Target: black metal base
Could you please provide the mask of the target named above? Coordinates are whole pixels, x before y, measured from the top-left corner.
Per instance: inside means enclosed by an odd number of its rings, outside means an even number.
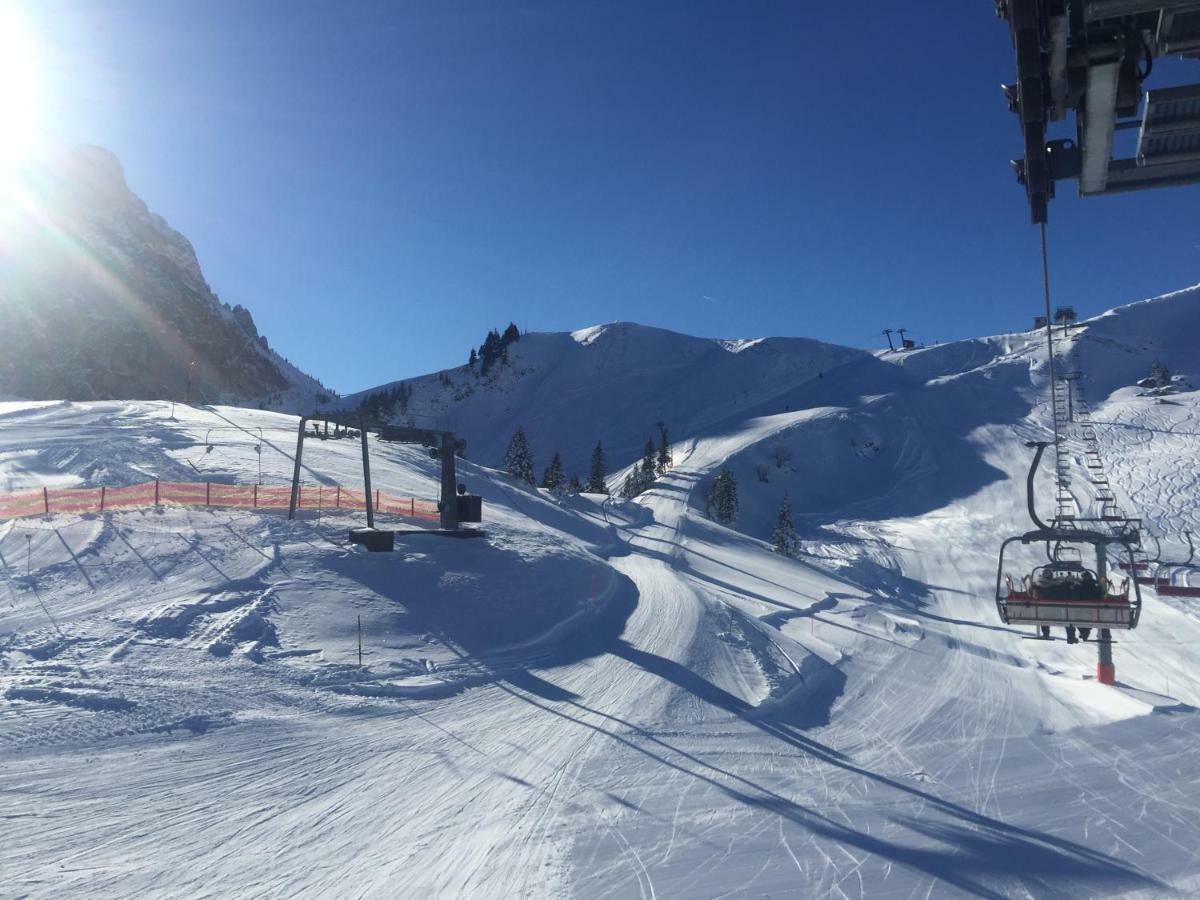
[[[364,545],[369,552],[394,552],[394,539],[395,531],[366,528],[351,528],[349,532],[349,542]]]
[[[402,538],[413,535],[431,535],[464,539],[486,537],[486,532],[476,529],[443,530],[439,529],[405,529],[400,531],[365,528],[360,527],[349,529],[349,539],[351,543],[363,545],[370,552],[393,552],[395,548],[395,539],[398,534]]]
[[[487,533],[482,530],[461,528],[456,530],[430,529],[407,529],[395,533],[402,536],[415,535],[433,535],[452,538],[457,538],[464,539],[485,537]]]

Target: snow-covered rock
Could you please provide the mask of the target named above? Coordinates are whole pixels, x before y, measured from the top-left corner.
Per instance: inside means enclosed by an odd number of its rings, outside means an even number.
[[[206,281],[190,241],[155,214],[127,186],[119,160],[99,147],[83,146],[59,150],[1,187],[0,220],[0,395],[36,399],[166,398],[254,405],[271,400],[276,407],[311,409],[320,385],[271,351],[246,308],[221,303]]]

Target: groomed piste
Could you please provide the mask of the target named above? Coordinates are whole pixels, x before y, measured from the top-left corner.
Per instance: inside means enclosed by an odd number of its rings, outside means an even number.
[[[634,501],[536,491],[467,459],[458,474],[484,502],[486,540],[450,541],[398,533],[395,554],[369,554],[345,543],[359,511],[308,507],[289,523],[285,510],[171,505],[0,520],[0,893],[22,896],[98,895],[681,896],[1157,896],[1200,892],[1200,606],[1145,589],[1141,625],[1116,643],[1117,684],[1097,684],[1094,647],[1027,640],[1032,631],[1000,622],[993,595],[999,541],[1025,524],[1026,442],[1045,438],[1049,426],[1043,337],[1021,332],[898,353],[841,352],[813,343],[813,365],[781,364],[771,393],[728,390],[718,417],[674,429],[674,467]],[[251,485],[288,483],[296,418],[274,412],[150,402],[36,403],[0,403],[0,493],[178,481]],[[1196,520],[1200,396],[1194,390],[1200,289],[1126,306],[1084,324],[1065,343],[1091,377],[1083,385],[1115,499],[1178,557]],[[421,448],[372,443],[374,484],[395,497],[436,498],[438,466]],[[361,461],[355,441],[314,441],[305,448],[306,485],[360,485]],[[728,528],[705,518],[704,492],[723,466],[739,483],[740,514]],[[773,553],[766,538],[786,488],[802,544],[795,559]],[[653,397],[629,399],[629,434],[611,434],[612,446],[635,446],[659,411]],[[1134,386],[1158,357],[1172,359],[1181,378],[1168,396]],[[571,342],[577,371],[620,334],[593,328]],[[554,446],[553,420],[526,423],[534,447]],[[1081,487],[1075,499],[1084,512],[1105,503]],[[557,374],[548,364],[535,376],[548,396]],[[658,331],[646,352],[657,359],[671,340]],[[772,351],[770,343],[737,345],[737,355]],[[625,366],[641,365],[626,330]]]

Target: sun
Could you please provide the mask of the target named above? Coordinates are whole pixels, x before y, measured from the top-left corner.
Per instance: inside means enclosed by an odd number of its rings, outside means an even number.
[[[32,43],[26,28],[11,6],[0,0],[0,170],[13,167],[24,161],[32,150],[37,126],[37,95],[36,70]]]

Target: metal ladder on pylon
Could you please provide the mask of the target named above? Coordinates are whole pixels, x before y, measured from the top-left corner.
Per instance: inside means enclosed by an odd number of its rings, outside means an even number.
[[[1074,524],[1078,514],[1078,506],[1071,489],[1071,470],[1072,454],[1066,434],[1067,425],[1070,420],[1072,400],[1070,382],[1055,376],[1051,388],[1051,410],[1054,421],[1055,485],[1055,520],[1057,524],[1068,527]],[[1057,358],[1059,354],[1051,326],[1050,337],[1050,352]]]
[[[1056,379],[1053,391],[1053,413],[1055,417],[1056,445],[1056,476],[1058,480],[1056,516],[1064,524],[1073,524],[1079,516],[1080,506],[1071,489],[1071,464],[1075,458],[1081,458],[1084,472],[1093,490],[1100,512],[1090,518],[1115,529],[1140,526],[1140,520],[1130,517],[1118,505],[1101,451],[1098,435],[1091,417],[1092,410],[1079,386],[1083,378],[1078,340],[1071,345],[1068,355],[1070,365],[1063,365],[1061,373]],[[1070,325],[1064,324],[1059,341],[1068,340]]]

